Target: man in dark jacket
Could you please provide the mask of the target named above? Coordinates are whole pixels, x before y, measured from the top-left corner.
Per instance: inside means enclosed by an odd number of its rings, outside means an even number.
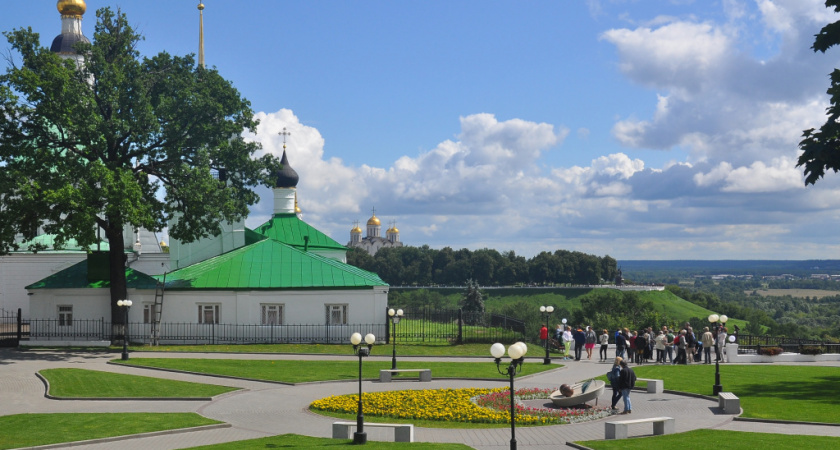
[[[575,343],[575,361],[581,361],[582,351],[585,345],[586,337],[585,333],[580,325],[573,334],[573,338]]]
[[[615,335],[616,349],[616,357],[624,358],[625,354],[624,355],[627,345],[627,341],[625,336],[621,330],[618,330]]]
[[[624,403],[624,410],[621,414],[631,414],[632,410],[630,398],[630,391],[635,386],[636,376],[634,372],[627,364],[625,360],[621,360],[620,363],[621,369],[619,379],[619,386]]]

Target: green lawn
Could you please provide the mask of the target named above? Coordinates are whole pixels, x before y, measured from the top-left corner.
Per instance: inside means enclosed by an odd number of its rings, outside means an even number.
[[[832,396],[840,382],[840,368],[815,366],[753,365],[741,365],[721,364],[720,369],[723,391],[735,393],[740,399],[741,406],[744,411],[743,417],[833,423],[840,423],[840,403]],[[645,378],[664,379],[665,389],[711,395],[715,377],[715,365],[672,366],[668,365],[633,366],[638,377]]]
[[[290,383],[295,383],[336,380],[349,380],[358,379],[358,361],[318,361],[256,360],[192,359],[158,358],[135,358],[125,361],[113,361],[130,365],[179,370],[200,373]],[[492,361],[471,363],[402,361],[398,360],[398,368],[408,369],[417,368],[431,369],[433,378],[466,378],[505,379],[497,371],[496,365]],[[370,379],[379,377],[379,370],[391,368],[391,361],[371,361],[365,360],[363,364],[363,378]],[[547,366],[535,359],[522,365],[522,376],[560,367],[556,365]],[[399,377],[417,379],[417,373],[409,373]]]
[[[348,340],[348,344],[251,344],[229,345],[186,345],[148,346],[132,346],[128,348],[133,352],[165,352],[170,353],[187,352],[232,353],[271,353],[294,354],[316,354],[353,355],[352,347]],[[490,357],[489,350],[492,344],[472,344],[452,345],[446,342],[428,343],[401,343],[398,339],[397,348],[397,356],[429,356],[462,357],[467,356]],[[374,347],[374,355],[390,355],[393,347],[388,344],[382,344]],[[111,351],[122,351],[122,346],[112,346]],[[534,352],[534,345],[529,345],[530,350]]]
[[[193,413],[122,413],[118,414],[96,413],[74,413],[70,414],[20,414],[0,417],[0,449],[8,449],[78,441],[192,427],[222,423]]]
[[[147,397],[164,398],[211,397],[238,389],[237,388],[164,379],[81,369],[64,368],[60,369],[46,369],[38,372],[50,382],[50,394],[57,397],[71,398],[75,397],[92,398],[102,397],[107,398],[124,398]]]
[[[836,437],[775,434],[767,433],[753,433],[733,431],[700,429],[683,433],[667,435],[616,440],[581,441],[575,442],[596,450],[634,450],[669,449],[692,450],[696,449],[733,450],[799,449],[820,448],[827,449],[840,447],[840,438]]]
[[[207,446],[193,447],[193,449],[209,450],[213,449],[240,450],[275,448],[315,449],[330,446],[353,446],[353,440],[347,440],[310,437],[292,434],[286,434],[271,437],[247,440]],[[438,450],[470,449],[471,447],[461,444],[423,443],[399,443],[368,441],[363,448],[377,450],[411,448],[411,449]]]

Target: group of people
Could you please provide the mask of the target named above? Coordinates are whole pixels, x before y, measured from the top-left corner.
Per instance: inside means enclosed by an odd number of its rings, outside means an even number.
[[[586,350],[587,359],[591,360],[595,345],[600,342],[601,348],[602,360],[606,360],[607,349],[608,345],[608,335],[605,341],[602,335],[600,338],[590,326],[580,327],[573,331],[572,327],[558,324],[555,330],[553,338],[558,344],[563,346],[564,354],[564,360],[571,359],[571,345],[574,340],[575,345],[574,350],[574,360],[579,361],[582,359],[583,351]],[[548,346],[548,329],[544,323],[540,330],[540,339]]]
[[[651,327],[637,331],[631,331],[626,328],[615,331],[616,357],[626,357],[637,364],[643,364],[652,360],[661,364],[684,364],[699,363],[712,364],[711,351],[715,351],[715,361],[723,361],[724,347],[727,341],[728,331],[726,327],[721,326],[712,328],[705,327],[702,334],[697,335],[689,323],[685,323],[679,331],[663,326],[661,330],[654,332]]]
[[[705,327],[699,337],[694,331],[690,324],[686,322],[678,332],[664,325],[659,331],[654,331],[652,327],[631,332],[628,328],[619,329],[614,332],[612,339],[616,347],[615,357],[637,364],[654,361],[660,364],[688,364],[696,362],[712,364],[711,351],[715,351],[715,361],[723,361],[724,347],[727,341],[728,331],[725,326]],[[607,328],[598,333],[590,326],[579,326],[574,331],[570,325],[558,324],[553,337],[558,346],[562,344],[564,351],[564,360],[571,358],[571,345],[574,341],[574,360],[579,362],[585,349],[587,359],[591,360],[595,345],[600,345],[599,361],[604,362],[608,361],[608,348],[611,338]],[[540,338],[547,346],[549,337],[548,328],[543,323],[540,333]]]

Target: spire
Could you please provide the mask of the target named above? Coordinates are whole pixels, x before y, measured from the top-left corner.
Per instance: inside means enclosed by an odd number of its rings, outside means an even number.
[[[203,27],[203,14],[204,4],[200,2],[197,7],[200,13],[199,30],[199,45],[198,60],[198,64],[201,68],[205,68],[204,48]]]
[[[276,183],[275,188],[295,188],[299,180],[299,177],[297,173],[289,164],[286,152],[286,137],[290,135],[285,126],[282,131],[277,134],[283,136],[283,152],[281,162],[283,168],[275,174]]]

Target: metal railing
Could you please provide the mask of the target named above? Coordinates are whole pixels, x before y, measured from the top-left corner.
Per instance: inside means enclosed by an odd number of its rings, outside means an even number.
[[[819,347],[823,353],[828,353],[835,354],[840,353],[840,344],[820,340],[766,335],[762,336],[740,334],[736,336],[736,341],[739,345],[738,350],[738,354],[755,354],[759,353],[761,348],[776,347],[782,348],[785,352],[802,353],[802,347]]]

